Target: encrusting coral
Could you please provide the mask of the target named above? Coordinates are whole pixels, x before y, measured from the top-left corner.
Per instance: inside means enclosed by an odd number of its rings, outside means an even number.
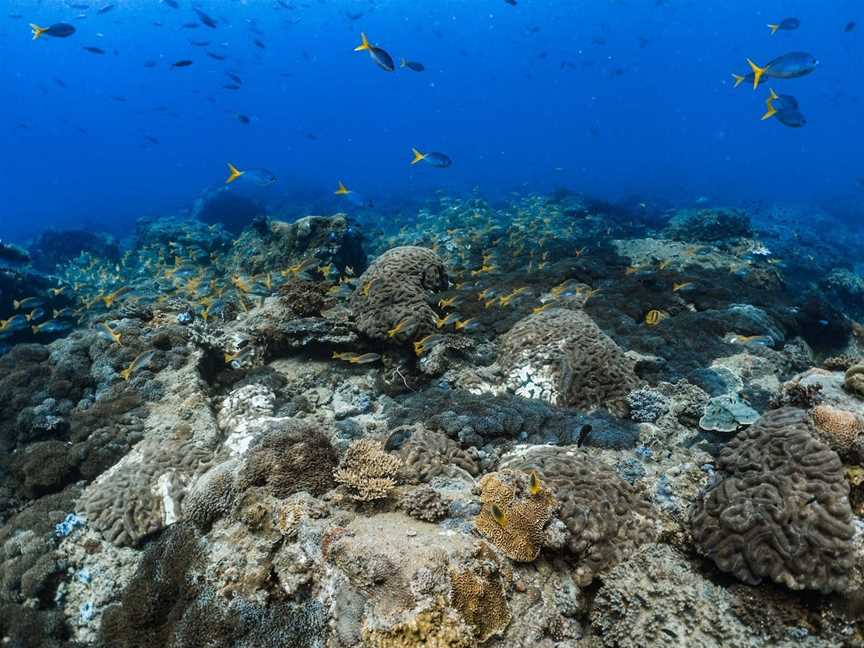
[[[519,562],[529,562],[537,558],[542,547],[549,543],[546,533],[548,524],[553,520],[557,504],[554,494],[540,482],[536,474],[529,475],[511,469],[484,475],[477,486],[483,506],[474,521],[475,528],[510,559]]]
[[[551,308],[525,318],[516,323],[511,330],[500,338],[498,360],[507,377],[507,386],[518,395],[541,399],[556,405],[588,409],[598,406],[604,406],[616,412],[627,413],[627,395],[638,383],[633,363],[613,340],[603,333],[590,317],[583,312],[559,308]]]
[[[508,605],[504,588],[504,578],[497,563],[491,559],[483,559],[480,551],[481,559],[470,560],[470,564],[463,569],[450,569],[450,603],[457,610],[468,625],[473,629],[478,642],[484,642],[493,636],[503,633],[512,619],[512,614]]]
[[[846,590],[853,559],[851,540],[854,533],[848,486],[839,456],[811,433],[807,412],[791,408],[769,411],[755,424],[739,434],[723,448],[718,461],[718,468],[727,475],[697,503],[691,522],[696,545],[723,570],[750,584],[758,584],[767,578],[793,589],[812,589],[828,592]]]
[[[842,457],[848,457],[861,452],[864,441],[864,418],[856,413],[825,405],[818,405],[809,411],[814,425],[823,440]]]
[[[408,620],[386,629],[364,628],[362,633],[363,645],[369,648],[416,648],[421,646],[425,648],[472,648],[477,643],[472,631],[453,609],[449,607],[443,599],[439,598],[427,609],[415,615]]]
[[[397,483],[398,473],[402,465],[401,459],[384,451],[381,443],[371,439],[362,439],[352,443],[346,451],[338,467],[333,473],[335,481],[347,487],[354,501],[368,501],[386,498]]]
[[[537,446],[502,462],[502,467],[529,473],[535,471],[544,486],[553,491],[559,503],[558,517],[563,521],[569,531],[566,546],[577,561],[574,578],[581,586],[589,585],[595,576],[614,565],[640,545],[655,540],[658,531],[650,505],[638,490],[618,476],[615,470],[582,451],[569,450],[551,446]]]
[[[447,272],[441,259],[429,249],[411,246],[395,247],[379,256],[357,280],[358,289],[352,295],[349,304],[361,332],[371,338],[381,340],[393,339],[403,341],[417,337],[433,329],[436,314],[430,305],[435,292],[445,290],[448,284]]]

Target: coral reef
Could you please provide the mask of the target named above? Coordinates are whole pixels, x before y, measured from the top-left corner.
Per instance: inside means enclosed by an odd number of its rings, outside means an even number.
[[[398,452],[402,460],[401,474],[407,483],[429,483],[432,478],[443,475],[450,476],[460,473],[473,477],[480,473],[480,468],[473,456],[444,434],[426,429],[421,424],[407,428],[397,428],[391,431],[390,438],[399,437],[404,431],[411,434],[400,446]]]
[[[554,517],[558,504],[553,493],[541,484],[538,478],[514,471],[503,471],[484,475],[477,486],[483,507],[474,521],[475,528],[510,559],[519,562],[531,562],[538,556],[542,547],[554,545],[550,538],[553,534],[552,529],[548,528]],[[563,533],[558,529],[559,547],[563,544]],[[534,487],[529,483],[534,479]]]
[[[864,418],[859,414],[827,405],[818,405],[809,411],[815,428],[821,438],[835,451],[843,458],[859,462],[864,456]]]
[[[698,424],[703,430],[728,433],[733,432],[744,426],[754,423],[759,417],[759,413],[742,400],[736,393],[712,398],[706,406],[705,411]]]
[[[446,269],[443,262],[430,250],[418,247],[406,246],[391,249],[378,257],[357,280],[358,289],[353,294],[349,303],[359,330],[368,337],[379,340],[395,339],[399,341],[420,337],[433,329],[437,315],[430,305],[434,293],[446,289],[448,282]]]
[[[478,642],[482,643],[496,635],[502,634],[511,621],[512,615],[507,602],[501,569],[493,559],[471,559],[471,566],[463,569],[451,569],[450,574],[451,587],[450,594],[450,602],[473,631]]]
[[[500,339],[498,361],[507,376],[507,384],[517,395],[544,400],[553,404],[587,409],[597,406],[603,406],[620,411],[626,411],[626,397],[637,382],[633,369],[633,363],[615,343],[603,333],[587,315],[581,312],[555,308],[530,316],[520,321]]]
[[[850,392],[860,397],[864,398],[864,363],[860,363],[852,366],[845,372],[844,387]]]
[[[386,498],[397,483],[398,474],[402,465],[401,459],[384,451],[381,443],[371,439],[364,439],[351,443],[332,476],[336,482],[348,488],[352,498],[357,501],[367,501]]]
[[[400,508],[413,518],[428,522],[435,522],[446,517],[449,512],[449,505],[447,500],[437,491],[431,487],[424,484],[410,490],[402,494],[399,501]]]
[[[672,239],[683,241],[691,241],[714,242],[752,236],[752,231],[749,217],[742,210],[726,208],[708,208],[695,210],[686,209],[680,210],[670,219],[666,232]]]
[[[565,544],[576,561],[575,578],[581,586],[589,584],[595,576],[616,564],[637,546],[655,539],[657,534],[650,505],[636,489],[618,476],[615,470],[589,456],[583,451],[565,451],[559,448],[539,446],[502,460],[501,467],[524,472],[535,471],[544,485],[552,491],[560,506],[558,514],[570,533]]]
[[[789,408],[768,412],[757,423],[735,437],[721,452],[717,466],[726,476],[698,502],[692,518],[693,535],[699,548],[721,568],[747,583],[756,584],[767,578],[793,589],[815,589],[825,592],[846,590],[853,558],[851,541],[853,534],[847,484],[839,457],[811,434],[806,411]]]

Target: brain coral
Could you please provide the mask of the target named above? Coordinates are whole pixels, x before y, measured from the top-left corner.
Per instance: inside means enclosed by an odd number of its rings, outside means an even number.
[[[478,641],[482,643],[491,637],[503,633],[512,619],[512,614],[508,605],[501,574],[497,566],[486,561],[476,561],[480,563],[471,568],[461,570],[451,569],[450,574],[451,585],[450,602],[474,631]]]
[[[657,534],[649,503],[639,491],[618,476],[614,469],[591,457],[583,451],[574,451],[552,446],[538,446],[502,462],[502,467],[525,472],[536,471],[543,484],[553,492],[559,503],[558,517],[563,521],[570,533],[566,546],[578,561],[573,579],[582,586],[589,584],[597,574],[616,564],[641,544],[653,541]]]
[[[188,485],[195,477],[208,469],[213,459],[213,452],[189,440],[172,440],[146,439],[140,443],[122,460],[85,490],[80,502],[89,523],[101,532],[106,539],[119,546],[137,545],[147,536],[176,521]]]
[[[554,495],[538,481],[536,493],[531,493],[528,474],[509,470],[484,475],[478,485],[482,507],[474,522],[475,528],[509,558],[518,562],[530,562],[536,558],[545,542],[547,525],[552,521],[557,505]],[[492,511],[495,506],[503,517],[497,521]]]
[[[604,405],[617,412],[626,412],[626,397],[638,382],[633,370],[633,363],[615,343],[601,331],[591,318],[582,312],[558,308],[531,315],[517,322],[510,331],[500,338],[498,360],[507,375],[507,384],[517,395],[545,400],[553,404],[587,409]]]
[[[475,459],[457,443],[442,433],[425,429],[422,425],[417,425],[394,429],[390,437],[402,430],[413,430],[409,439],[403,443],[398,452],[403,461],[402,474],[407,483],[428,483],[434,477],[442,475],[450,476],[460,473],[475,476],[481,472]]]
[[[860,363],[850,367],[845,374],[844,387],[850,392],[860,397],[864,397],[864,363]]]
[[[741,580],[754,585],[767,578],[793,589],[813,589],[826,592],[846,590],[853,559],[851,542],[854,532],[851,522],[849,490],[838,455],[811,434],[806,412],[790,407],[767,412],[756,424],[736,436],[721,452],[717,466],[728,475],[707,493],[695,508],[691,523],[697,546],[723,570],[732,573]]]
[[[430,305],[432,294],[447,289],[448,281],[445,265],[434,252],[424,247],[402,246],[389,250],[376,259],[358,280],[358,285],[349,302],[360,331],[371,338],[389,340],[388,331],[403,323],[394,337],[399,341],[411,339],[434,328],[435,312]]]
[[[811,419],[820,437],[834,450],[842,457],[857,459],[860,455],[864,455],[864,418],[853,412],[836,408],[828,405],[818,405],[810,410]]]

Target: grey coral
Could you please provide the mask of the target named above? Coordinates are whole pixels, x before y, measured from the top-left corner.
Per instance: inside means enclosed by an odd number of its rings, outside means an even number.
[[[435,293],[446,289],[448,284],[447,272],[443,262],[435,253],[428,249],[414,246],[402,246],[389,250],[376,259],[357,281],[357,288],[351,298],[349,304],[360,331],[369,337],[381,340],[391,339],[387,333],[401,323],[400,330],[392,337],[398,341],[404,341],[418,336],[433,329],[436,315],[430,304]]]
[[[460,475],[477,476],[480,472],[480,467],[469,452],[462,449],[460,445],[442,433],[426,429],[421,425],[415,425],[410,437],[400,448],[398,453],[403,462],[401,474],[406,483],[429,483],[434,477]],[[410,430],[412,426],[404,426],[393,431],[390,435],[398,434],[400,430]]]
[[[713,560],[721,570],[732,573],[741,580],[754,585],[768,579],[794,589],[812,589],[826,592],[846,590],[853,561],[851,511],[848,486],[839,456],[811,433],[807,412],[790,407],[767,412],[756,424],[736,436],[721,452],[717,466],[726,476],[697,503],[692,518],[692,529],[698,548]]]
[[[597,406],[604,406],[617,413],[627,413],[627,395],[638,383],[633,362],[613,340],[603,333],[590,317],[583,312],[559,308],[553,308],[529,316],[519,321],[500,339],[498,361],[505,373],[508,388],[520,396],[541,399],[556,405],[590,409]]]
[[[501,467],[529,472],[535,470],[543,484],[551,489],[560,504],[558,515],[569,531],[566,546],[578,562],[573,577],[582,586],[590,584],[595,576],[610,568],[632,552],[634,548],[656,539],[658,530],[651,506],[642,493],[619,476],[614,469],[588,455],[585,451],[569,450],[553,446],[536,446],[502,462]]]

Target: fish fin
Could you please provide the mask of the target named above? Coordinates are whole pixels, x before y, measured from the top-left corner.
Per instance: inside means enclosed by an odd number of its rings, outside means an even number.
[[[735,82],[734,87],[738,87],[744,80],[746,76],[740,75],[738,75],[733,73],[732,75],[735,80]]]
[[[129,369],[125,369],[120,372],[120,374],[124,381],[128,381],[130,377],[131,373]]]
[[[21,305],[19,301],[15,300],[13,300],[13,304],[14,310],[19,310],[20,306]]]
[[[340,179],[338,182],[338,187],[335,193],[337,195],[345,195],[350,193],[350,189],[349,191]]]
[[[774,35],[779,28],[781,26],[778,24],[768,24],[767,26],[769,27],[771,31],[771,35]]]
[[[768,108],[761,118],[763,121],[768,119],[774,116],[777,112],[777,111],[770,102],[771,101],[769,98]]]
[[[38,326],[33,325],[32,327],[31,325],[31,329],[33,333],[34,334],[38,334],[39,328]]]
[[[419,162],[425,160],[426,156],[415,148],[412,148],[414,158],[411,162],[412,165],[416,164]]]
[[[39,39],[42,35],[48,29],[40,27],[36,24],[30,23],[29,25],[32,31],[33,37],[32,35],[32,40]]]
[[[754,90],[757,89],[762,77],[765,72],[767,68],[762,68],[755,64],[752,60],[748,58],[747,61],[751,68],[754,74],[753,86]]]
[[[497,504],[492,503],[491,508],[491,514],[493,518],[501,527],[505,527],[507,523],[507,517]]]
[[[371,49],[365,33],[361,32],[361,44],[353,49],[356,51],[365,51]]]
[[[779,97],[773,89],[774,88],[770,88],[770,100],[775,100],[779,98]]]
[[[227,164],[230,174],[226,181],[225,180],[225,184],[229,184],[234,181],[241,177],[245,172],[239,170],[229,162]]]
[[[406,66],[406,60],[405,58],[401,58],[400,61],[400,68],[405,68]]]

